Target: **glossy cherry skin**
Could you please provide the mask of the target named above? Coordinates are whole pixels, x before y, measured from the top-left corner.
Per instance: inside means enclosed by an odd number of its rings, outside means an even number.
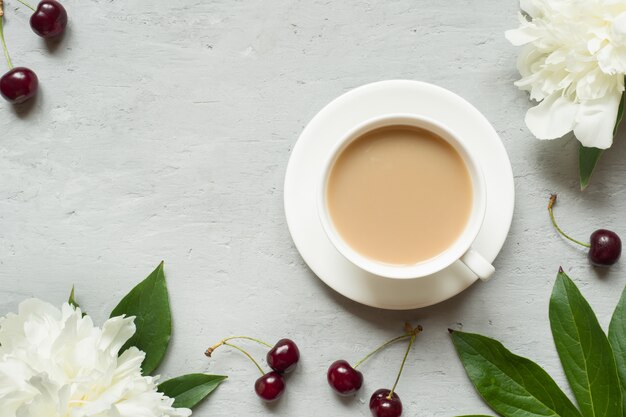
[[[255,383],[255,392],[261,399],[267,402],[272,402],[278,400],[285,390],[285,381],[282,375],[278,372],[272,371],[257,379]]]
[[[300,353],[296,344],[291,339],[280,339],[268,353],[266,359],[269,366],[275,371],[281,373],[290,373],[296,368],[300,358]]]
[[[592,233],[590,240],[589,258],[592,264],[599,266],[609,266],[614,264],[620,259],[622,247],[621,240],[617,234],[611,231],[604,229],[599,229]]]
[[[50,38],[58,36],[65,30],[68,20],[67,12],[61,4],[55,0],[43,0],[38,5],[36,10],[30,18],[30,25],[33,31],[39,36],[43,38]]]
[[[13,104],[20,104],[32,98],[37,94],[38,86],[38,76],[31,70],[24,67],[15,67],[0,78],[0,93],[4,99]]]
[[[399,417],[402,413],[402,403],[398,395],[394,392],[390,400],[388,397],[391,390],[385,389],[379,389],[371,396],[369,406],[371,412],[373,417]]]
[[[333,363],[330,366],[327,373],[327,379],[329,384],[334,391],[340,395],[345,396],[353,394],[359,390],[363,383],[363,374],[359,371],[355,369],[345,360],[338,360]]]

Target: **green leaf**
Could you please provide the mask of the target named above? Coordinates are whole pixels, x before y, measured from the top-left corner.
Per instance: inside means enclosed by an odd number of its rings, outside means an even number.
[[[594,170],[596,166],[598,161],[603,153],[603,150],[596,148],[590,147],[585,147],[580,143],[579,150],[579,170],[580,182],[581,190],[584,190],[588,185]]]
[[[80,308],[80,305],[76,302],[75,297],[75,288],[73,285],[72,288],[68,301],[68,302],[72,307],[76,308]]]
[[[171,334],[171,315],[168,295],[163,268],[163,261],[157,268],[143,281],[130,291],[115,308],[111,314],[111,317],[123,315],[130,316],[135,316],[136,333],[126,344],[121,351],[125,350],[129,347],[134,346],[145,352],[146,356],[142,365],[142,374],[147,375],[154,371],[163,359],[168,346]]]
[[[173,406],[179,408],[192,408],[214,391],[227,377],[223,376],[202,374],[188,374],[163,382],[158,386],[158,390],[169,397],[175,399]]]
[[[612,347],[614,354],[621,383],[624,412],[624,416],[626,416],[626,289],[625,289],[614,313],[609,328],[609,341]]]
[[[588,185],[594,170],[603,152],[602,149],[585,147],[581,144],[579,147],[579,173],[581,190],[584,190]],[[613,134],[615,136],[624,115],[625,95],[623,94],[619,105],[618,112]]]
[[[487,404],[496,412],[505,417],[581,417],[580,413],[573,404],[552,379],[539,365],[525,358],[515,355],[506,349],[500,342],[480,335],[455,331],[451,335],[454,344],[461,360],[470,379]]]
[[[75,295],[75,288],[73,285],[72,288],[68,301],[69,305],[73,307],[74,309],[81,308],[79,304],[76,302]],[[82,317],[84,317],[87,315],[84,310],[81,309],[82,313]]]
[[[584,417],[621,417],[623,412],[622,397],[614,355],[608,340],[590,306],[571,279],[562,270],[557,276],[550,302],[549,316],[554,340],[564,371]]]

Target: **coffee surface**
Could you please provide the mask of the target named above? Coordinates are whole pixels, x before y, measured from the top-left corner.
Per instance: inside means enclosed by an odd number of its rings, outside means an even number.
[[[327,203],[330,216],[335,228],[348,245],[365,257],[387,264],[410,265],[433,258],[451,246],[462,233],[468,221],[472,209],[473,193],[470,174],[460,154],[446,141],[430,131],[406,126],[392,126],[371,131],[353,141],[338,157],[331,169],[327,185]]]

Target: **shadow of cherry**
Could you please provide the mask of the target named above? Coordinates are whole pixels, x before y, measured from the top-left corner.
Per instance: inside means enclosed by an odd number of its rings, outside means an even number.
[[[43,39],[46,48],[49,53],[54,54],[58,50],[61,45],[65,43],[66,40],[72,38],[72,30],[69,24],[68,25],[62,34],[53,38],[47,39]]]
[[[15,105],[9,105],[14,114],[20,119],[27,120],[33,112],[36,107],[43,101],[43,90],[40,85],[36,96],[29,100],[24,103]]]

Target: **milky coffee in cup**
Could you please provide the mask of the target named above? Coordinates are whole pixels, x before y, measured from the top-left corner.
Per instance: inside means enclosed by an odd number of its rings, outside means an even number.
[[[393,125],[378,128],[365,133],[351,141],[337,156],[329,171],[326,186],[326,203],[329,216],[336,231],[350,247],[364,257],[386,264],[409,265],[426,261],[435,257],[454,244],[465,229],[472,212],[473,200],[472,178],[462,157],[453,146],[437,134],[426,129],[407,125]]]

